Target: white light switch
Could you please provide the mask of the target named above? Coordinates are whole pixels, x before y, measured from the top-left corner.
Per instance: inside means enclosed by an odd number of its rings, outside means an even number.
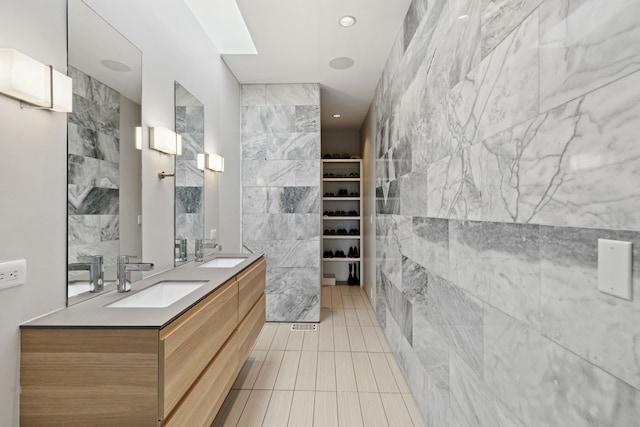
[[[603,239],[598,239],[598,288],[601,292],[625,299],[631,300],[632,281],[632,242],[627,242]]]

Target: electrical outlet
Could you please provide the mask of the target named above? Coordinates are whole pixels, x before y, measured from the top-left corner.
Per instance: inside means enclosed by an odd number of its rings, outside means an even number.
[[[26,260],[19,260],[15,261],[0,263],[0,289],[8,288],[23,285],[26,283],[26,277],[27,271]]]

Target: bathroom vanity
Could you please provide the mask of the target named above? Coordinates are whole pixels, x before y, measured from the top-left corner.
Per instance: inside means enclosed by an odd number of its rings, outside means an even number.
[[[132,292],[127,294],[111,292],[35,320],[21,326],[21,426],[71,425],[112,426],[199,426],[210,425],[228,393],[265,321],[265,282],[266,262],[262,256],[242,254],[243,260],[233,267],[212,267],[220,264],[207,257],[204,263],[190,263],[136,283]],[[194,290],[164,308],[161,301],[152,303],[153,307],[144,307],[145,292],[166,284],[178,289],[181,284],[191,284]]]

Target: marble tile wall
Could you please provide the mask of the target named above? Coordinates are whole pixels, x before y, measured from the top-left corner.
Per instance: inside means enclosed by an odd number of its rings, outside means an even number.
[[[69,66],[69,74],[73,80],[73,94],[74,112],[69,114],[68,131],[68,240],[69,262],[75,262],[79,256],[87,255],[102,254],[106,264],[114,263],[119,250],[119,188],[120,94],[111,88],[76,68]]]
[[[267,261],[267,321],[319,321],[320,308],[320,93],[318,84],[285,84],[279,85],[242,85],[242,201],[243,247],[245,251],[266,253]]]
[[[637,142],[640,111],[640,0],[599,2],[592,0],[413,0],[374,97],[376,116],[376,312],[429,427],[519,426],[633,426],[640,420],[640,184],[640,146]],[[633,301],[628,301],[597,292],[597,240],[601,238],[633,242]]]
[[[187,251],[190,255],[195,252],[195,240],[204,238],[204,172],[197,168],[197,154],[204,153],[204,105],[184,87],[176,81],[175,86],[175,131],[182,136],[182,156],[175,156],[175,239],[187,239]]]

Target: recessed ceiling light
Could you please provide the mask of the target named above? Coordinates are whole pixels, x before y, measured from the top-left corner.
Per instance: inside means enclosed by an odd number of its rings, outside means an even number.
[[[118,72],[127,72],[131,71],[131,69],[128,65],[118,61],[106,59],[101,61],[101,64],[105,67],[111,70]]]
[[[350,27],[356,24],[356,18],[352,16],[348,15],[347,15],[340,18],[339,23],[342,27]]]
[[[339,70],[344,70],[349,68],[353,66],[354,64],[354,60],[348,57],[339,57],[333,59],[329,62],[329,66],[332,68]]]
[[[333,114],[332,117],[335,118],[341,118],[341,114]]]

